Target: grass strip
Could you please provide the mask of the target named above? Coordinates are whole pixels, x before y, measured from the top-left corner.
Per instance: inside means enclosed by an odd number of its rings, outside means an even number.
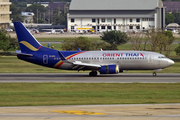
[[[28,106],[51,105],[70,105],[103,104],[132,104],[167,103],[180,103],[180,83],[172,83],[168,84],[162,83],[151,83],[147,84],[141,83],[129,83],[125,84],[115,83],[107,84],[109,83],[0,83],[0,106]]]

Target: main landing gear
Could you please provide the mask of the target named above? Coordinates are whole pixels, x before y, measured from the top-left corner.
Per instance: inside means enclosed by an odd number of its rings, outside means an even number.
[[[89,74],[89,76],[97,76],[97,71],[91,71]]]
[[[153,76],[156,76],[157,75],[156,72],[153,72]]]

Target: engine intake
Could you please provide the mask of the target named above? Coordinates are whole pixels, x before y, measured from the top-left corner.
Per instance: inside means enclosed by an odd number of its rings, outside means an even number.
[[[106,66],[101,66],[99,73],[100,71],[100,74],[118,74],[119,72],[119,66],[117,65],[104,65]]]

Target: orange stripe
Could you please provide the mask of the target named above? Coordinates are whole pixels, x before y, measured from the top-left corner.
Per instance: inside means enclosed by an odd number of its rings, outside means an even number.
[[[63,63],[63,61],[61,62],[60,63],[57,67],[58,69]]]
[[[79,54],[86,52],[85,50],[84,52],[82,52],[76,53],[65,58],[67,59],[71,58]]]
[[[63,63],[62,59],[61,61],[57,62],[54,66],[55,68],[59,68]]]

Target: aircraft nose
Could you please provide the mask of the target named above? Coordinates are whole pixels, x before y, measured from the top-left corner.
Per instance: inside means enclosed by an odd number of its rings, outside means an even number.
[[[169,59],[168,62],[168,64],[169,66],[174,64],[174,61]]]

